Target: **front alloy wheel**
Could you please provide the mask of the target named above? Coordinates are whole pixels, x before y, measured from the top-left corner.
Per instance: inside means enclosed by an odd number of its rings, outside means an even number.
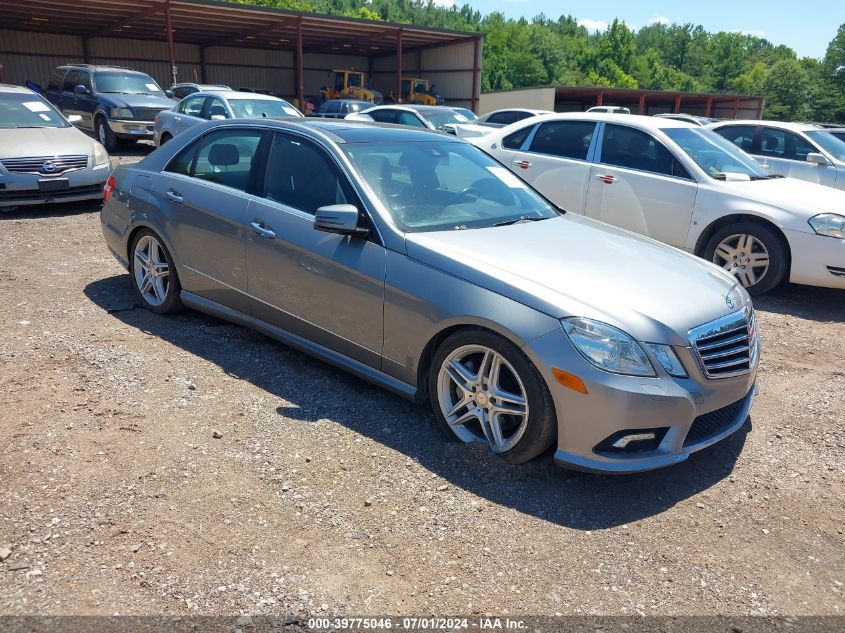
[[[456,349],[443,361],[438,378],[438,400],[443,414],[454,433],[465,442],[479,441],[486,442],[494,453],[503,453],[514,447],[523,436],[529,420],[529,408],[525,387],[514,369],[500,353],[481,345],[468,345]]]
[[[758,221],[745,221],[727,225],[717,230],[710,238],[701,255],[732,274],[751,295],[761,295],[773,289],[783,281],[789,272],[789,253],[782,235],[775,228]]]
[[[466,442],[482,442],[494,453],[515,464],[528,461],[548,449],[554,442],[557,430],[557,417],[548,387],[524,352],[510,341],[489,331],[469,328],[449,335],[437,348],[431,363],[428,378],[428,392],[436,420],[448,437]]]
[[[728,235],[716,248],[712,261],[737,277],[743,287],[748,288],[754,285],[763,279],[769,270],[769,254],[764,243],[752,235],[745,234]]]

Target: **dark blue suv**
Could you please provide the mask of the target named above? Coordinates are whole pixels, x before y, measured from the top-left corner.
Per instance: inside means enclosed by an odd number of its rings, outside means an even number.
[[[66,116],[78,115],[82,118],[77,127],[95,133],[99,141],[110,151],[115,149],[119,140],[152,139],[154,119],[162,110],[173,108],[172,92],[162,90],[153,78],[144,73],[121,67],[99,66],[81,64],[60,66],[52,73],[47,89],[42,94]]]

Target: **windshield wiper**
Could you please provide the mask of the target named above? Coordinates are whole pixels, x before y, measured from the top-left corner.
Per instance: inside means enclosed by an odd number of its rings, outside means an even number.
[[[770,175],[760,176],[751,176],[751,180],[760,180],[775,179],[784,178],[785,176],[778,174],[768,174]]]
[[[531,217],[523,215],[517,218],[493,224],[494,227],[505,226],[523,222],[532,222],[542,220],[547,218],[539,217]]]

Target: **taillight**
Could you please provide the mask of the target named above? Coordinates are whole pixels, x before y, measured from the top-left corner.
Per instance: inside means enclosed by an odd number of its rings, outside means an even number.
[[[113,176],[110,176],[106,182],[103,189],[103,201],[108,202],[113,194],[116,184],[116,182]]]

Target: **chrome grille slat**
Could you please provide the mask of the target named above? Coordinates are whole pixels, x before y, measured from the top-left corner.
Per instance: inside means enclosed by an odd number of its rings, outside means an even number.
[[[49,176],[60,175],[72,171],[86,168],[88,164],[88,155],[65,155],[63,156],[53,156],[31,157],[9,158],[0,160],[0,164],[9,172],[15,174],[31,174]],[[45,163],[51,163],[56,167],[52,170],[45,169]]]
[[[722,340],[714,343],[700,344],[697,347],[700,352],[705,352],[711,349],[719,348],[725,345],[747,340],[748,336],[746,330],[742,333],[729,339]],[[746,328],[740,328],[744,330]]]
[[[707,354],[701,354],[702,360],[706,362],[717,359],[732,356],[750,351],[748,344],[732,348],[722,351],[715,352]]]
[[[741,311],[690,330],[690,341],[706,376],[711,379],[724,378],[740,375],[749,372],[754,362],[756,336],[753,313]]]

